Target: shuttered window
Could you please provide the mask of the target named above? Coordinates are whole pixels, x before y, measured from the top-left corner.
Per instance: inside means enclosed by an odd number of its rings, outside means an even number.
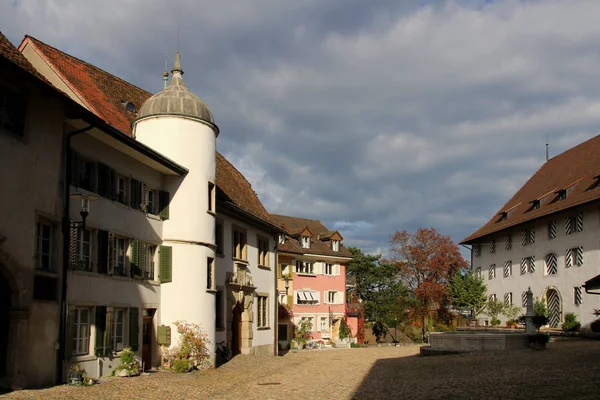
[[[160,270],[159,275],[159,279],[161,283],[167,283],[172,282],[172,247],[168,246],[159,246],[159,268]]]
[[[169,210],[170,196],[169,192],[163,191],[159,191],[158,196],[158,213],[161,219],[165,220],[169,219]]]

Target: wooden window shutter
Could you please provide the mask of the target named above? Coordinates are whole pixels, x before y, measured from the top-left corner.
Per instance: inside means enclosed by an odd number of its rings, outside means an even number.
[[[108,235],[108,255],[107,260],[108,258],[107,267],[107,272],[110,276],[114,274],[115,261],[115,245],[116,239],[114,235],[114,234],[109,232]]]
[[[107,231],[103,230],[98,230],[98,246],[97,263],[98,273],[107,274],[108,258],[108,248],[109,236]]]
[[[135,209],[140,209],[141,199],[141,182],[135,179],[131,179],[131,207]]]
[[[110,196],[111,190],[111,171],[110,167],[102,163],[98,163],[98,194],[106,198],[113,198]]]
[[[159,204],[159,215],[162,220],[170,219],[169,218],[169,208],[170,196],[169,192],[164,191],[160,191],[158,200]]]
[[[141,194],[140,209],[145,212],[147,211],[148,201],[148,188],[145,183],[141,182]]]
[[[117,189],[118,181],[116,171],[112,169],[110,169],[108,185],[109,190],[108,191],[107,197],[112,200],[117,200]]]
[[[95,311],[95,341],[94,348],[96,356],[102,356],[106,355],[106,344],[105,340],[106,324],[107,306],[96,306]]]
[[[73,350],[74,327],[73,323],[74,311],[74,307],[67,304],[66,309],[66,324],[65,347],[65,356],[68,358],[72,356]]]
[[[159,249],[160,268],[159,271],[159,279],[161,283],[167,283],[172,282],[172,246],[160,246]]]
[[[131,239],[131,243],[130,274],[131,277],[141,276],[142,268],[141,259],[142,247],[140,242],[135,239]]]
[[[129,323],[129,345],[135,353],[139,347],[139,308],[130,308]]]
[[[69,241],[70,239],[69,248],[69,262],[70,266],[74,268],[77,264],[77,260],[78,256],[77,251],[77,241],[78,229],[74,227],[70,227],[70,234]]]

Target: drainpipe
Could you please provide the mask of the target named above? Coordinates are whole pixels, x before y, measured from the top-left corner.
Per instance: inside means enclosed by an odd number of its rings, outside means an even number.
[[[65,137],[65,168],[63,202],[63,211],[62,226],[63,236],[62,263],[61,286],[60,309],[59,335],[58,348],[58,356],[56,357],[55,378],[56,383],[59,384],[63,382],[63,362],[65,358],[66,336],[67,327],[66,326],[66,310],[67,288],[67,277],[69,256],[70,234],[70,193],[71,161],[72,157],[71,144],[71,140],[73,136],[86,132],[92,129],[92,125],[67,133]]]

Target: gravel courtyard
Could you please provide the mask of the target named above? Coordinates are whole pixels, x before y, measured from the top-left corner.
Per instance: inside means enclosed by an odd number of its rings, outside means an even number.
[[[549,344],[546,351],[516,351],[431,357],[417,357],[419,346],[389,347],[358,349],[339,349],[291,353],[283,357],[263,358],[240,355],[218,370],[181,375],[169,372],[159,372],[137,378],[108,378],[91,387],[60,386],[48,389],[13,392],[5,396],[11,399],[199,399],[204,398],[227,399],[269,399],[282,398],[305,399],[366,399],[387,398],[410,399],[480,399],[484,398],[583,399],[600,399],[600,341],[564,340]]]

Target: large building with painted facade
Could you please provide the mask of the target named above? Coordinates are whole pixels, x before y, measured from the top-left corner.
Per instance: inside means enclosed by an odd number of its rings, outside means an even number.
[[[225,342],[235,354],[276,355],[276,274],[278,237],[286,232],[273,221],[244,176],[216,150],[218,128],[208,107],[185,87],[179,54],[174,64],[171,81],[163,91],[153,95],[98,68],[27,35],[17,51],[4,36],[0,35],[2,71],[0,76],[1,156],[4,191],[13,195],[0,198],[1,207],[15,211],[0,220],[0,319],[0,375],[3,386],[22,387],[46,386],[62,379],[65,368],[77,362],[93,377],[110,375],[119,362],[117,352],[130,345],[147,368],[158,366],[162,360],[157,333],[170,326],[172,345],[178,342],[175,320],[198,323],[209,338],[211,353],[217,343]],[[82,197],[90,202],[85,227],[82,223]]]
[[[549,327],[558,328],[564,320],[565,314],[571,312],[576,314],[585,330],[595,318],[593,311],[600,308],[600,297],[587,293],[584,286],[585,282],[600,274],[600,136],[597,136],[548,160],[485,225],[461,242],[471,246],[471,264],[474,273],[485,280],[489,298],[525,308],[526,304],[525,294],[530,287],[536,297],[545,302],[550,312]]]
[[[278,215],[272,215],[272,220],[287,233],[281,236],[278,248],[278,298],[280,303],[287,306],[291,309],[293,317],[280,320],[278,324],[278,336],[279,346],[283,348],[293,337],[293,330],[303,319],[311,323],[313,339],[327,339],[338,341],[340,325],[346,314],[346,265],[352,258],[351,253],[342,244],[343,238],[338,231],[330,231],[318,220]]]

